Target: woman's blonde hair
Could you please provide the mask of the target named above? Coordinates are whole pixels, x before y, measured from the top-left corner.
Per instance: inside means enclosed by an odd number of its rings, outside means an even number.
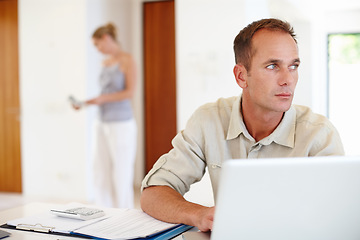
[[[96,38],[99,39],[103,37],[103,35],[107,34],[108,35],[114,40],[117,41],[117,36],[116,27],[111,23],[109,23],[105,25],[100,27],[95,30],[92,36],[92,38]]]

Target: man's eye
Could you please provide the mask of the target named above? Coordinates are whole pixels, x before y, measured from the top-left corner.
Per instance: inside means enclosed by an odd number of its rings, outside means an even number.
[[[270,69],[272,70],[276,68],[276,65],[274,64],[270,64],[272,65],[269,65],[265,68]]]
[[[291,70],[295,70],[300,66],[296,64],[295,65],[291,65],[290,68]]]

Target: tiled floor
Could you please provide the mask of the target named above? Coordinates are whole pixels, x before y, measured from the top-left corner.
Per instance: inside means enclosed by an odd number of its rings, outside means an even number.
[[[69,203],[68,201],[62,200],[47,199],[34,197],[28,197],[18,193],[14,193],[0,192],[0,212],[7,209],[17,207],[28,203],[35,202],[46,202],[64,204]],[[133,192],[135,193],[134,198],[134,207],[140,209],[140,205],[139,201],[140,195],[138,188]]]

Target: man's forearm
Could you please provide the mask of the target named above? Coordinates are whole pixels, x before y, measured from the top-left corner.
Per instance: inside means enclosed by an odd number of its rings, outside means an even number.
[[[198,227],[202,231],[206,231],[211,230],[213,221],[214,207],[210,208],[186,201],[181,194],[180,194],[173,189],[167,186],[153,186],[147,188],[143,190],[141,197],[141,206],[143,211],[156,218],[163,221],[173,223],[181,223],[189,225]]]

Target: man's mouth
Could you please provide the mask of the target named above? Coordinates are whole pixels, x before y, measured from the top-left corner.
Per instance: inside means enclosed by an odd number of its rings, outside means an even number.
[[[292,93],[280,93],[275,95],[275,96],[279,97],[288,98],[292,96]]]

